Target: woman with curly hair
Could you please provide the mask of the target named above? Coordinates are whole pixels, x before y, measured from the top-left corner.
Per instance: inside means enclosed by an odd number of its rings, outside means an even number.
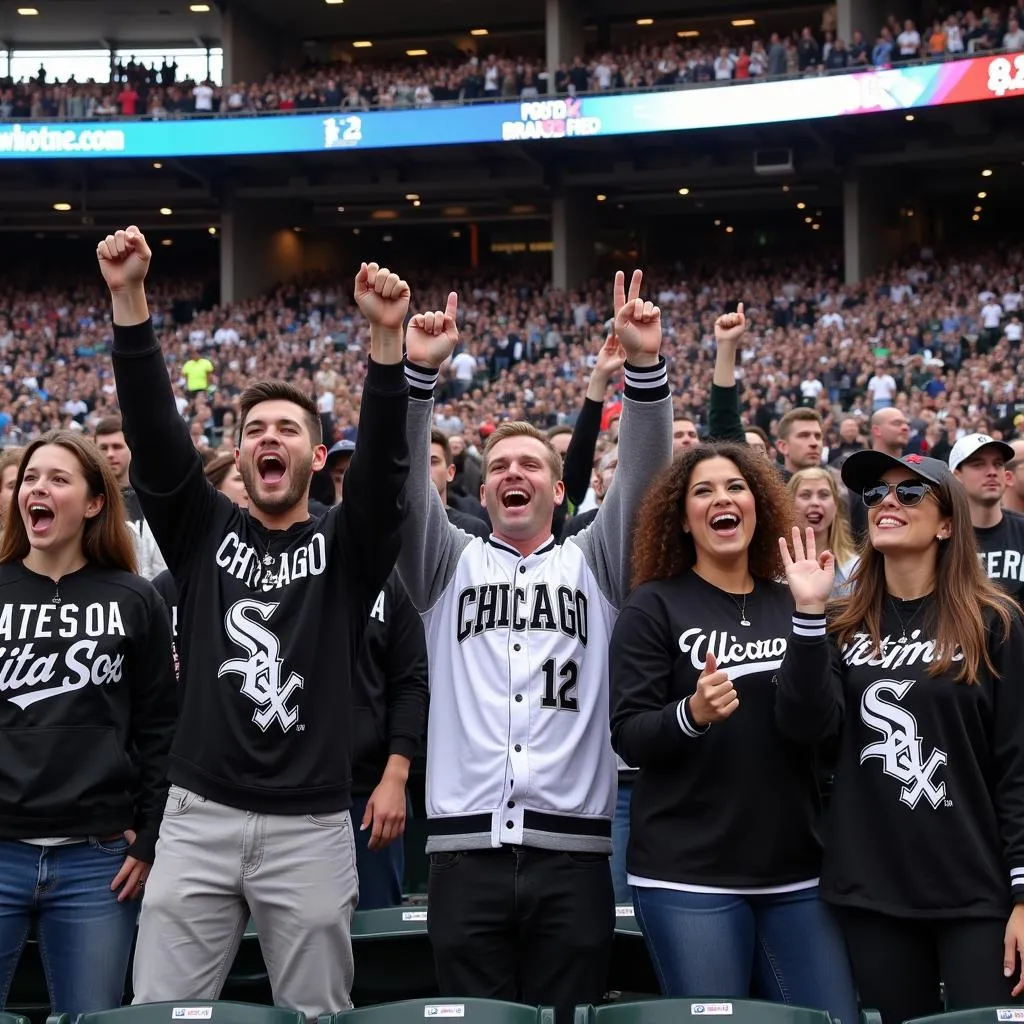
[[[634,551],[634,590],[618,619],[611,642],[612,744],[620,756],[640,770],[634,789],[627,863],[635,908],[664,996],[725,999],[755,997],[824,1009],[845,1024],[855,1024],[857,1005],[842,935],[816,889],[822,851],[816,829],[820,806],[814,747],[785,738],[775,726],[775,675],[785,654],[794,607],[785,584],[777,537],[793,523],[790,503],[778,472],[758,453],[744,444],[716,443],[685,451],[653,485],[639,514]],[[730,329],[737,313],[720,317],[715,332]]]

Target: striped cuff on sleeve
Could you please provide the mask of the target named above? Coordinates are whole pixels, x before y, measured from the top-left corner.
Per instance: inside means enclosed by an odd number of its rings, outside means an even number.
[[[1024,867],[1012,867],[1010,873],[1011,895],[1015,903],[1024,902]]]
[[[809,638],[825,637],[827,623],[824,615],[809,615],[798,612],[793,612],[792,631],[794,636]]]
[[[625,382],[624,395],[634,401],[654,402],[668,397],[670,393],[668,381],[667,364],[664,357],[660,357],[658,363],[651,367],[637,367],[626,362],[624,369]]]
[[[689,698],[686,698],[679,702],[676,708],[676,720],[682,732],[686,735],[693,738],[699,737],[708,731],[711,725],[699,726],[695,723],[690,715],[688,706]]]
[[[409,385],[411,398],[422,400],[430,400],[433,396],[433,392],[439,376],[438,368],[425,367],[406,360],[405,367],[405,374]]]

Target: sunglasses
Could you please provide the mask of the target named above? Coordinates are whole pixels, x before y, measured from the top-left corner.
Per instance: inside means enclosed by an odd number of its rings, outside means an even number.
[[[879,506],[886,498],[890,492],[894,492],[897,500],[901,506],[912,507],[920,504],[928,494],[932,492],[932,487],[928,483],[917,481],[903,481],[893,485],[881,482],[865,489],[862,493],[862,499],[865,506],[871,508]]]

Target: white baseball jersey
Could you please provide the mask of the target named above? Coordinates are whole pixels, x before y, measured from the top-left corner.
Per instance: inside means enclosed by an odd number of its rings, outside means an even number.
[[[628,593],[631,534],[636,511],[651,480],[671,459],[671,408],[665,363],[653,368],[627,368],[616,478],[592,525],[560,546],[553,537],[527,557],[497,538],[472,537],[450,524],[428,473],[435,372],[409,365],[406,372],[411,386],[408,426],[412,466],[408,484],[409,514],[404,526],[398,569],[425,626],[430,674],[427,761],[428,852],[488,848],[509,844],[569,851],[609,852],[618,771],[609,731],[608,646],[617,611]]]

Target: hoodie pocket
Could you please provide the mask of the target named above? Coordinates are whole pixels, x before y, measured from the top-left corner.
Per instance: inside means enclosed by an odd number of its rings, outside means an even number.
[[[131,771],[129,758],[113,727],[82,727],[29,727],[0,729],[0,806],[19,817],[60,817],[76,811],[86,815],[92,808],[128,805],[131,801]]]

